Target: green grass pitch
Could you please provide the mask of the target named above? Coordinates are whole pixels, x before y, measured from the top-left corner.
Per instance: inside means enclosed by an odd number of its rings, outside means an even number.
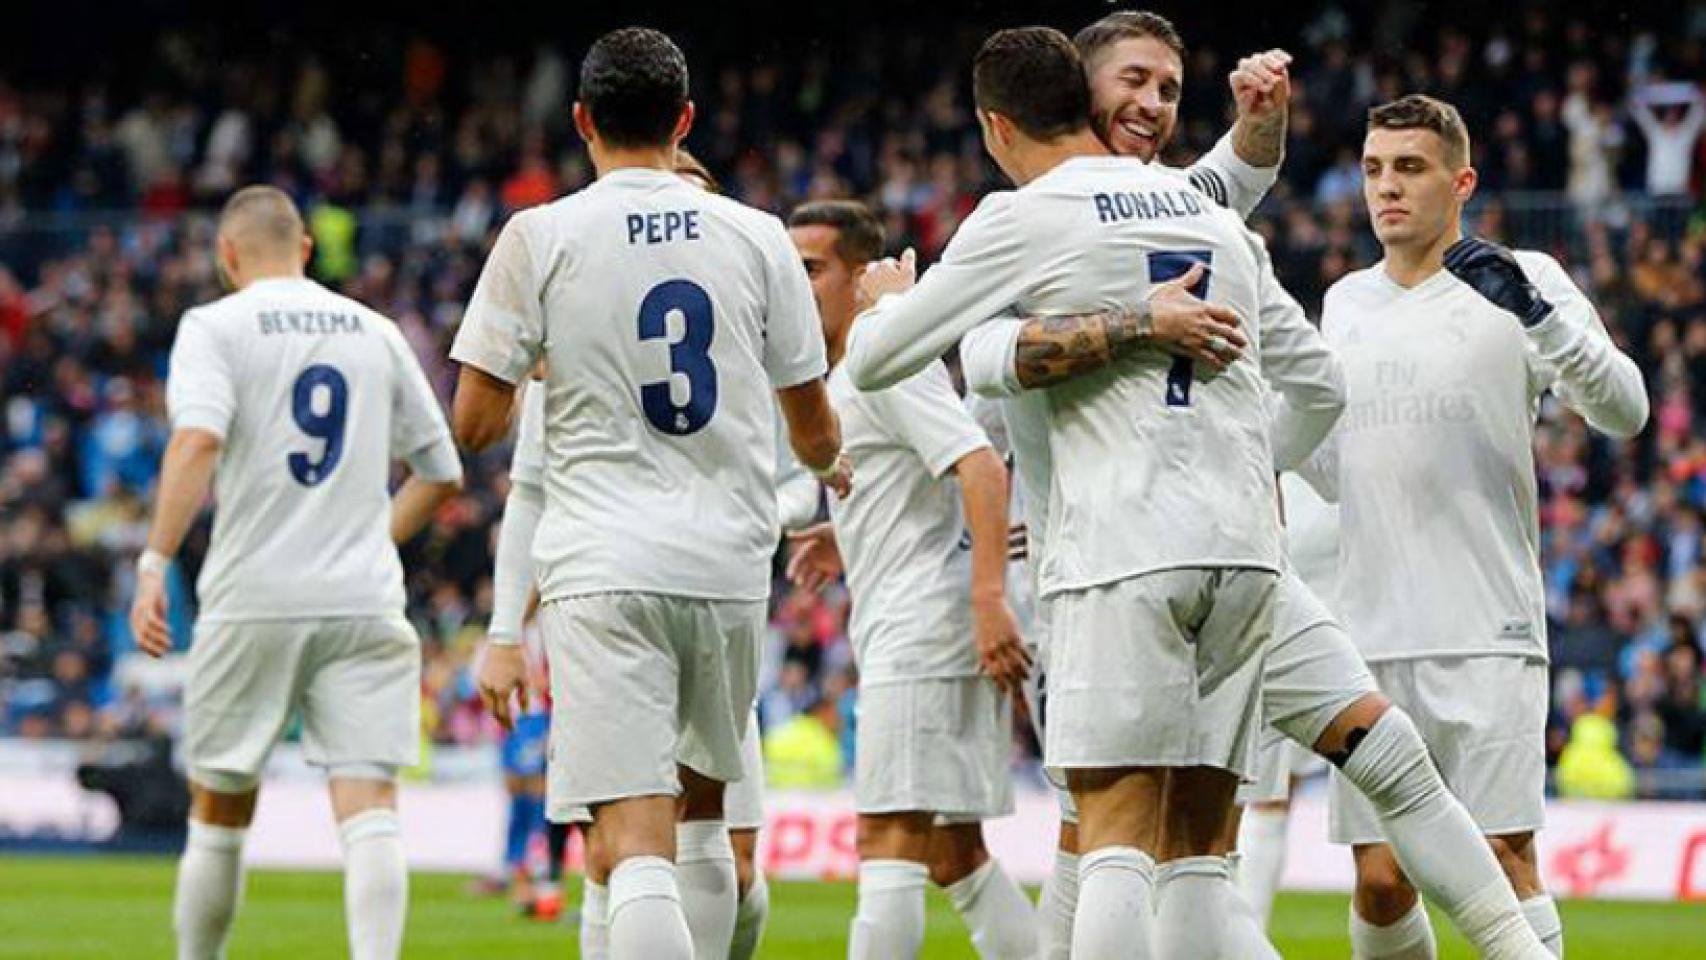
[[[171,955],[170,908],[174,864],[168,859],[0,856],[0,957],[33,958],[163,957]],[[545,924],[517,919],[504,901],[469,896],[467,876],[414,874],[405,957],[458,958],[491,954],[511,958],[564,958],[576,955],[574,929],[566,924]],[[340,878],[334,873],[253,871],[229,954],[243,958],[337,957],[344,954]],[[1570,960],[1610,960],[1614,958],[1706,959],[1706,908],[1701,905],[1569,901],[1563,904]],[[772,918],[761,955],[778,958],[844,958],[847,926],[855,895],[849,883],[773,882]],[[1345,896],[1286,894],[1276,907],[1274,941],[1286,958],[1346,958]],[[960,923],[941,894],[932,891],[925,958],[974,958]],[[1461,940],[1441,927],[1441,957],[1468,958],[1473,955]]]

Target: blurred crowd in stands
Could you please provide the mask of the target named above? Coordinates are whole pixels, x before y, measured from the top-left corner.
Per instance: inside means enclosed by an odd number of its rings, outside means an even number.
[[[180,313],[221,293],[212,265],[210,214],[234,186],[262,180],[288,188],[304,207],[317,243],[312,275],[395,317],[446,399],[455,373],[444,356],[494,230],[508,213],[586,185],[592,172],[567,120],[578,51],[540,47],[466,54],[422,36],[347,38],[303,55],[226,56],[206,30],[155,35],[149,70],[122,81],[37,87],[0,77],[0,736],[116,737],[175,724],[173,685],[133,651],[124,617],[167,428],[162,416],[165,360]],[[1544,3],[1490,10],[1473,26],[1442,26],[1410,5],[1386,5],[1366,23],[1330,6],[1267,39],[1295,53],[1291,131],[1280,183],[1256,218],[1288,287],[1312,309],[1328,283],[1379,256],[1361,209],[1358,152],[1366,106],[1417,89],[1456,102],[1469,120],[1481,182],[1475,231],[1561,257],[1646,375],[1655,413],[1645,434],[1622,445],[1590,434],[1578,418],[1548,401],[1537,436],[1555,685],[1550,745],[1565,793],[1706,797],[1706,679],[1701,656],[1706,593],[1706,210],[1700,205],[1706,170],[1706,5],[1675,9],[1649,25],[1574,20]],[[689,40],[699,114],[691,145],[737,198],[780,212],[807,198],[858,196],[881,210],[894,250],[910,245],[928,262],[998,176],[982,156],[965,79],[981,26],[930,37],[898,28],[806,44],[789,58],[698,59]],[[491,608],[492,548],[508,478],[506,451],[472,460],[468,486],[405,551],[411,613],[425,641],[425,736],[435,743],[480,743],[494,733],[478,706],[470,665]],[[847,766],[856,678],[848,646],[846,593],[801,594],[779,580],[760,705],[779,782],[834,783]],[[1186,90],[1174,162],[1206,149],[1230,119],[1225,74],[1244,51],[1187,33]],[[173,580],[179,645],[187,645],[195,575],[207,538],[205,520],[188,542]]]

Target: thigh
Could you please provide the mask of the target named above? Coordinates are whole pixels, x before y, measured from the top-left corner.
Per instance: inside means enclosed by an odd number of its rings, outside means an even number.
[[[309,763],[325,767],[352,764],[377,764],[396,767],[412,766],[419,761],[421,652],[418,636],[406,619],[400,618],[358,618],[323,621],[315,627],[303,683],[304,754]]]
[[[550,670],[552,709],[548,774],[549,814],[552,820],[564,821],[580,807],[640,796],[676,796],[680,788],[676,765],[678,742],[679,665],[668,633],[673,625],[656,598],[645,594],[603,593],[552,601],[541,606],[539,620]]]
[[[1300,627],[1291,617],[1277,616],[1275,635],[1263,666],[1262,688],[1264,720],[1305,749],[1312,748],[1338,714],[1362,697],[1378,690],[1372,675],[1346,632],[1332,619],[1315,620]],[[1295,603],[1288,600],[1280,604],[1282,612]]]
[[[191,779],[251,778],[259,775],[273,746],[277,743],[298,700],[305,647],[312,627],[299,621],[258,621],[198,624],[191,649],[184,695],[185,754]]]

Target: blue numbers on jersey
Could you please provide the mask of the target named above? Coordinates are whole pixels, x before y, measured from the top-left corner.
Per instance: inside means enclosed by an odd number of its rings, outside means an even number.
[[[641,388],[641,400],[645,416],[652,426],[665,433],[680,436],[692,434],[706,426],[715,414],[718,398],[718,376],[709,353],[715,330],[712,302],[706,291],[691,280],[673,279],[653,287],[641,302],[638,318],[638,336],[643,341],[669,337],[668,318],[673,311],[681,315],[684,327],[681,339],[670,343],[670,370],[684,376],[687,383],[687,399],[678,405],[673,398],[670,378],[645,384]]]
[[[348,387],[346,379],[335,367],[316,363],[304,369],[295,381],[292,390],[292,415],[298,427],[311,438],[322,440],[324,445],[319,458],[314,459],[302,452],[291,452],[287,459],[289,469],[296,482],[308,487],[316,486],[325,480],[338,465],[343,451],[348,403]],[[323,404],[316,403],[319,397],[326,398]]]
[[[1164,283],[1182,277],[1195,264],[1202,263],[1206,268],[1201,279],[1188,290],[1199,299],[1207,299],[1212,260],[1212,251],[1206,250],[1154,252],[1149,254],[1149,273],[1152,284]],[[1167,406],[1189,406],[1194,370],[1193,361],[1185,357],[1174,358],[1167,378],[1166,401]]]

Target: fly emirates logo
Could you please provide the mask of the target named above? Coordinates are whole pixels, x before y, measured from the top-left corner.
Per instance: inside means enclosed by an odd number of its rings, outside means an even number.
[[[1425,369],[1423,364],[1411,360],[1388,359],[1375,362],[1367,390],[1355,391],[1339,422],[1338,428],[1347,431],[1422,427],[1468,423],[1476,419],[1476,399],[1461,378],[1453,374],[1445,375],[1451,382],[1443,382],[1439,371]]]

